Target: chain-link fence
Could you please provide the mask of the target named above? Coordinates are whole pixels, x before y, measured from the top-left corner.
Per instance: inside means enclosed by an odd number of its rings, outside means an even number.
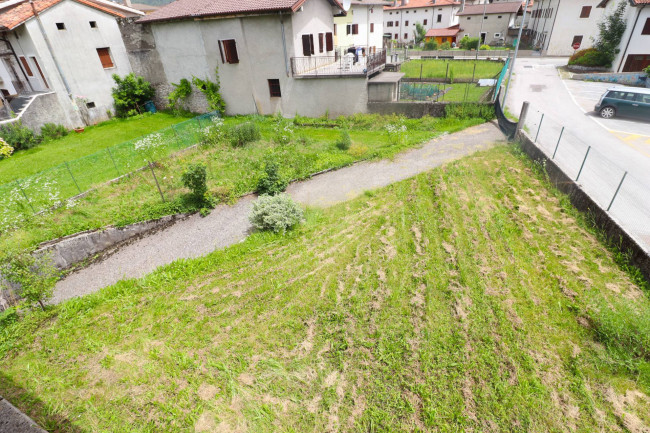
[[[559,123],[531,105],[525,118],[523,128],[528,137],[569,177],[579,184],[581,188],[625,230],[646,252],[650,252],[650,187],[614,162],[604,154],[582,140],[568,127]]]
[[[66,200],[88,191],[101,184],[149,166],[150,162],[164,158],[175,152],[200,142],[202,131],[210,125],[214,117],[219,117],[217,112],[208,113],[141,137],[105,149],[90,155],[59,165],[25,178],[18,179],[8,184],[0,185],[0,227],[5,229],[18,226],[27,214],[35,214],[54,207]]]

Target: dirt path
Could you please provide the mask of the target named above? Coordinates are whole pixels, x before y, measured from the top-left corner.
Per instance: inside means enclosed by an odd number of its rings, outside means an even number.
[[[142,277],[158,267],[172,262],[177,259],[197,257],[244,240],[251,229],[248,217],[254,197],[248,196],[241,199],[233,206],[219,206],[206,218],[195,215],[166,229],[131,243],[105,259],[70,275],[58,283],[51,303],[58,303],[71,298],[95,292],[122,279]],[[489,147],[494,143],[504,139],[503,135],[494,124],[488,123],[435,139],[418,148],[405,151],[392,160],[361,163],[317,176],[308,180],[290,185],[287,192],[303,205],[325,207],[357,197],[365,191],[382,187],[432,169],[447,162]]]

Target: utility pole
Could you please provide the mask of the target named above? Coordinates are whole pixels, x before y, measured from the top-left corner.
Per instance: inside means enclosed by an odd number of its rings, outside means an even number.
[[[511,83],[511,79],[515,64],[516,59],[518,54],[519,47],[521,43],[522,34],[529,2],[527,0],[524,7],[524,11],[521,25],[518,33],[517,44],[515,48],[515,51],[510,68],[508,79],[508,83],[506,84],[506,88],[504,93],[503,104],[505,105],[507,95],[509,87]]]
[[[488,2],[489,1],[485,0],[483,13],[481,23],[479,34],[478,43],[476,49],[476,55],[475,60],[478,60],[479,49],[481,44],[481,39],[482,31],[486,13],[486,10]]]

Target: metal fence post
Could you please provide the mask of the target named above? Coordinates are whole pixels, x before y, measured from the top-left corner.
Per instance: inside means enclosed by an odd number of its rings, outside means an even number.
[[[107,148],[107,151],[113,163],[115,169],[118,175],[118,177],[120,176],[120,172],[118,168],[115,160],[113,156],[111,150],[110,152],[110,148]]]
[[[16,182],[22,194],[26,200],[28,204],[31,208],[34,213],[36,213],[35,209],[28,197],[25,191],[19,181],[20,180],[16,180]]]
[[[607,208],[607,211],[610,211],[610,207],[611,208],[618,193],[627,175],[627,171],[626,170],[621,180],[609,205]]]
[[[580,176],[586,161],[591,148],[591,146],[589,146],[586,153],[581,166],[578,174],[575,180],[577,182]]]
[[[150,160],[148,164],[156,184],[158,190],[161,197],[163,203],[165,203],[165,199],[162,191],[157,178],[154,171],[152,162]]]
[[[561,140],[565,127],[563,126],[558,139],[554,152],[552,158],[553,160],[555,157]]]
[[[528,112],[530,103],[528,101],[524,101],[522,105],[522,109],[519,118],[516,129],[516,134],[524,127]],[[493,90],[496,92],[496,89]]]
[[[66,160],[65,165],[74,183],[77,188],[79,193],[81,194],[82,191],[81,190],[70,168],[67,161]]]
[[[534,142],[537,143],[537,141],[541,128],[544,117],[544,113],[542,113],[542,114],[539,125],[538,126],[538,130],[536,134],[536,136]]]

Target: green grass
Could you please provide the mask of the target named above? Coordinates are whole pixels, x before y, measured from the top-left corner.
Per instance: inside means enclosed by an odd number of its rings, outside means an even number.
[[[447,65],[449,65],[449,71],[453,71],[453,79],[471,79],[473,74],[475,63],[476,65],[475,79],[486,78],[492,78],[498,74],[502,69],[504,65],[500,62],[487,61],[481,60],[477,61],[467,60],[445,60],[431,59],[429,60],[411,60],[402,64],[401,68],[401,72],[406,73],[405,78],[420,78],[420,72],[422,66],[422,78],[434,78],[441,79],[448,78],[447,71]]]
[[[273,142],[276,120],[272,117],[247,116],[225,118],[226,127],[249,121],[257,121],[262,133],[262,140],[237,149],[226,143],[192,149],[173,158],[161,158],[155,170],[167,202],[162,202],[150,171],[140,171],[116,183],[100,187],[85,197],[56,210],[34,216],[30,208],[19,202],[22,207],[13,213],[17,226],[0,234],[0,257],[18,249],[32,249],[42,242],[86,230],[96,229],[110,225],[123,225],[176,213],[196,210],[193,204],[185,200],[187,191],[181,183],[181,174],[190,163],[206,163],[208,170],[208,186],[221,202],[226,202],[255,189],[258,180],[262,175],[266,158],[275,158],[280,165],[282,175],[289,179],[300,179],[323,170],[345,166],[362,159],[391,157],[399,152],[427,141],[445,132],[454,132],[483,122],[483,119],[429,118],[403,120],[408,128],[406,140],[399,144],[392,144],[384,131],[385,124],[400,122],[397,116],[362,115],[332,120],[299,118],[297,122],[314,126],[294,126],[294,139],[288,145],[279,145]],[[353,146],[347,151],[338,150],[334,144],[340,137],[340,128],[327,127],[331,125],[348,126]],[[104,168],[110,171],[112,167],[110,160],[106,159]],[[0,210],[0,218],[3,211],[8,215],[9,209]]]
[[[409,88],[421,88],[428,89],[433,87],[444,91],[444,94],[439,96],[433,95],[424,99],[428,101],[451,102],[484,102],[485,95],[490,91],[491,87],[480,87],[476,84],[468,83],[440,84],[430,83],[403,83],[401,89],[400,100],[423,100],[407,92]]]
[[[27,317],[0,332],[0,393],[51,431],[171,432],[192,431],[302,432],[309,431],[373,432],[476,431],[576,432],[645,431],[650,423],[650,371],[648,359],[634,349],[647,347],[647,320],[625,327],[631,316],[650,316],[650,301],[563,196],[548,187],[542,175],[512,148],[498,147],[323,211],[308,210],[306,223],[284,236],[258,232],[240,244],[199,259],[178,261],[142,279],[125,281],[94,294]],[[613,313],[597,319],[604,305]],[[617,336],[624,337],[621,345],[609,344]]]
[[[86,128],[84,132],[80,134],[72,132],[63,138],[42,144],[32,149],[15,153],[11,158],[0,160],[0,184],[8,183],[21,178],[26,177],[68,161],[74,160],[118,144],[167,127],[186,120],[189,118],[175,116],[161,112],[154,115],[142,115],[126,119],[116,119]]]

